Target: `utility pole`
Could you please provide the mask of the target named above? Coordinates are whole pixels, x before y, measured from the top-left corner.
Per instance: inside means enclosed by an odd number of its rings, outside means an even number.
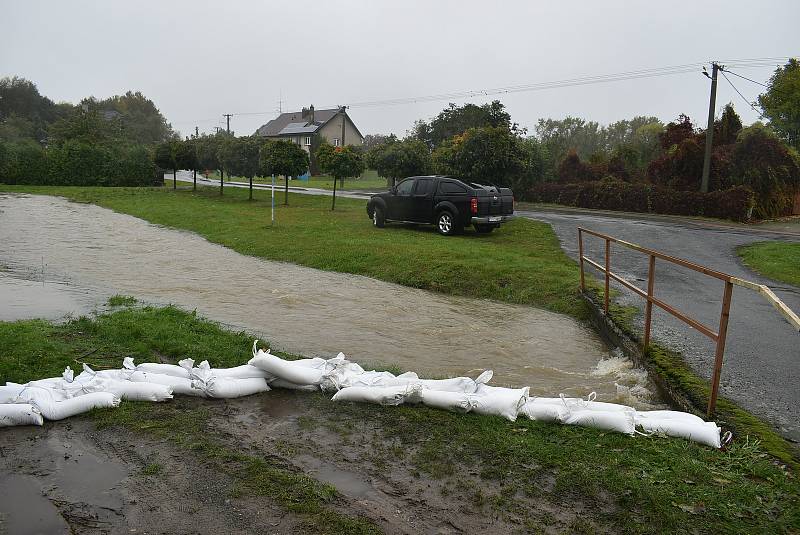
[[[340,112],[342,117],[341,140],[341,147],[345,148],[345,138],[346,116],[346,106],[340,106]],[[344,179],[342,176],[341,183],[341,187],[344,188]],[[334,193],[334,206],[335,204],[335,191]]]
[[[715,62],[712,62],[712,76],[708,75],[704,68],[703,74],[711,79],[711,88],[709,108],[708,121],[706,135],[705,153],[704,160],[701,183],[701,191],[706,194],[709,190],[709,185],[711,158],[713,139],[713,132],[715,113],[715,106],[717,85],[718,71],[724,68]]]
[[[225,116],[227,120],[227,133],[230,134],[230,120],[233,114],[223,114],[224,118]]]

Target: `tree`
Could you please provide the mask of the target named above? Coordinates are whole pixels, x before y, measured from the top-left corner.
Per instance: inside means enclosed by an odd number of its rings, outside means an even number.
[[[388,186],[393,187],[397,179],[411,176],[428,174],[431,164],[431,154],[426,144],[417,139],[409,138],[402,141],[391,141],[372,147],[365,155],[366,164],[371,168],[376,170],[380,176],[387,178]]]
[[[559,165],[557,175],[560,182],[565,183],[570,183],[587,181],[596,179],[590,166],[581,161],[580,157],[576,150],[571,150]]]
[[[434,169],[439,173],[454,175],[467,182],[490,183],[509,187],[524,170],[526,154],[523,149],[519,138],[507,128],[502,127],[491,127],[473,128],[444,142],[432,155]]]
[[[332,204],[332,210],[335,210],[336,186],[337,180],[344,181],[344,178],[360,176],[363,172],[365,168],[364,158],[360,151],[355,150],[351,145],[334,147],[327,143],[323,143],[318,150],[316,157],[322,171],[331,175],[334,179],[334,186]]]
[[[368,152],[372,149],[377,146],[384,145],[397,141],[397,137],[393,134],[383,135],[385,134],[369,134],[364,137],[362,145],[363,151]]]
[[[309,168],[309,154],[298,145],[289,141],[280,140],[276,141],[268,141],[260,146],[260,168],[262,176],[281,175],[285,176],[285,194],[284,205],[288,205],[288,182],[290,176],[297,176],[306,172]]]
[[[41,95],[34,83],[26,79],[14,76],[0,78],[0,125],[5,124],[12,116],[23,120],[30,125],[30,130],[26,128],[25,132],[30,135],[29,139],[41,142],[45,141],[47,125],[56,119],[62,107],[57,106],[48,98]]]
[[[176,174],[179,167],[178,160],[178,148],[181,142],[177,139],[171,139],[158,144],[154,151],[154,161],[160,168],[173,171],[173,188],[176,189]]]
[[[781,138],[796,149],[800,150],[800,61],[796,58],[791,58],[784,66],[776,69],[770,80],[767,92],[758,96],[758,103],[763,111],[764,116],[769,120],[769,124]]]
[[[139,92],[128,91],[123,95],[116,95],[97,102],[97,107],[103,112],[111,112],[109,116],[114,116],[114,112],[120,115],[109,120],[118,121],[121,126],[122,137],[131,142],[146,144],[151,144],[159,142],[175,135],[170,125],[152,101]]]
[[[217,170],[220,175],[220,193],[222,196],[223,190],[223,173],[222,164],[219,155],[221,147],[224,142],[227,138],[226,134],[218,133],[214,135],[204,135],[199,138],[197,142],[198,165],[200,170]]]
[[[229,139],[224,145],[220,154],[224,168],[228,170],[229,176],[233,175],[245,177],[249,179],[249,199],[252,200],[253,196],[253,178],[258,175],[261,168],[259,159],[261,147],[263,143],[263,139],[256,135]]]
[[[196,190],[196,171],[199,166],[199,162],[197,152],[197,144],[195,139],[186,139],[178,144],[176,151],[176,158],[177,164],[180,169],[193,170],[193,190]]]
[[[460,106],[452,103],[428,123],[424,121],[417,121],[412,129],[411,136],[416,138],[425,143],[433,150],[447,140],[472,128],[488,127],[503,128],[517,132],[517,126],[511,123],[510,115],[506,112],[503,104],[496,100],[490,103],[479,106],[471,103]]]

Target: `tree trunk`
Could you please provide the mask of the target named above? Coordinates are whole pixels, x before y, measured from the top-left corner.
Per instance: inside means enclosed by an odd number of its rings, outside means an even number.
[[[177,170],[175,169],[173,169],[173,189],[176,189],[176,174]]]
[[[219,170],[220,174],[220,194],[222,197],[223,193],[223,182],[224,170],[222,169]]]
[[[288,207],[288,182],[289,178],[286,174],[284,177],[285,183],[285,194],[284,205]]]
[[[193,191],[196,191],[196,187],[197,173],[196,169],[194,170],[193,171]]]
[[[249,180],[249,200],[252,201],[253,199],[253,177],[250,177]]]
[[[334,186],[332,200],[332,206],[331,211],[335,210],[336,189],[337,180],[336,176],[335,178],[334,176]]]

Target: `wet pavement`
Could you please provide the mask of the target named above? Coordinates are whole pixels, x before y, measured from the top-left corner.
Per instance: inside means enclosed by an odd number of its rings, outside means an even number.
[[[494,385],[530,386],[536,395],[585,395],[596,390],[601,399],[648,400],[647,378],[630,369],[630,362],[613,358],[595,332],[573,319],[536,308],[439,294],[378,281],[367,277],[328,272],[244,256],[191,233],[158,227],[136,218],[91,205],[73,203],[56,197],[0,194],[0,262],[5,268],[6,278],[25,279],[17,294],[29,287],[41,291],[37,274],[44,270],[45,286],[57,284],[67,288],[77,303],[64,302],[63,313],[80,311],[89,295],[97,306],[114,293],[132,295],[148,303],[175,305],[274,341],[275,348],[307,355],[332,356],[341,351],[359,363],[390,364],[428,376],[475,375],[485,368],[495,370]],[[11,307],[1,306],[7,318]]]
[[[793,310],[800,311],[800,289],[760,276],[744,266],[736,253],[736,247],[754,242],[775,240],[800,242],[800,222],[749,226],[672,218],[636,217],[632,214],[614,214],[555,209],[518,212],[522,216],[547,222],[553,226],[565,251],[574,259],[578,258],[577,227],[580,226],[695,262],[732,275],[769,286]],[[721,385],[722,393],[757,414],[773,422],[785,436],[796,441],[800,440],[800,335],[759,294],[741,287],[734,287]],[[657,261],[655,295],[717,331],[724,283],[680,267]],[[710,379],[714,360],[714,345],[705,336],[654,306],[653,335],[655,339],[682,353],[698,374]],[[611,245],[612,270],[646,290],[648,261],[646,256],[623,247]],[[603,240],[587,236],[585,246],[589,257],[603,264]],[[642,308],[644,301],[628,290],[615,285],[620,292],[619,301]],[[641,315],[636,321],[641,331],[643,321]]]

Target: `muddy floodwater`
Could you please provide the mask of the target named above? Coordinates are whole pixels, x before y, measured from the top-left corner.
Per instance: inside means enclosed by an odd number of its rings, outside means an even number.
[[[341,351],[357,362],[395,364],[428,376],[473,375],[486,368],[495,370],[495,384],[531,386],[531,393],[585,395],[595,390],[602,399],[618,399],[632,394],[643,402],[650,396],[645,375],[623,359],[611,355],[595,332],[569,317],[530,307],[433,293],[353,275],[333,273],[245,256],[191,233],[165,228],[99,207],[46,196],[0,195],[0,320],[86,313],[114,294],[128,294],[151,304],[175,304],[217,321],[263,335],[277,349],[309,355],[332,356]]]

